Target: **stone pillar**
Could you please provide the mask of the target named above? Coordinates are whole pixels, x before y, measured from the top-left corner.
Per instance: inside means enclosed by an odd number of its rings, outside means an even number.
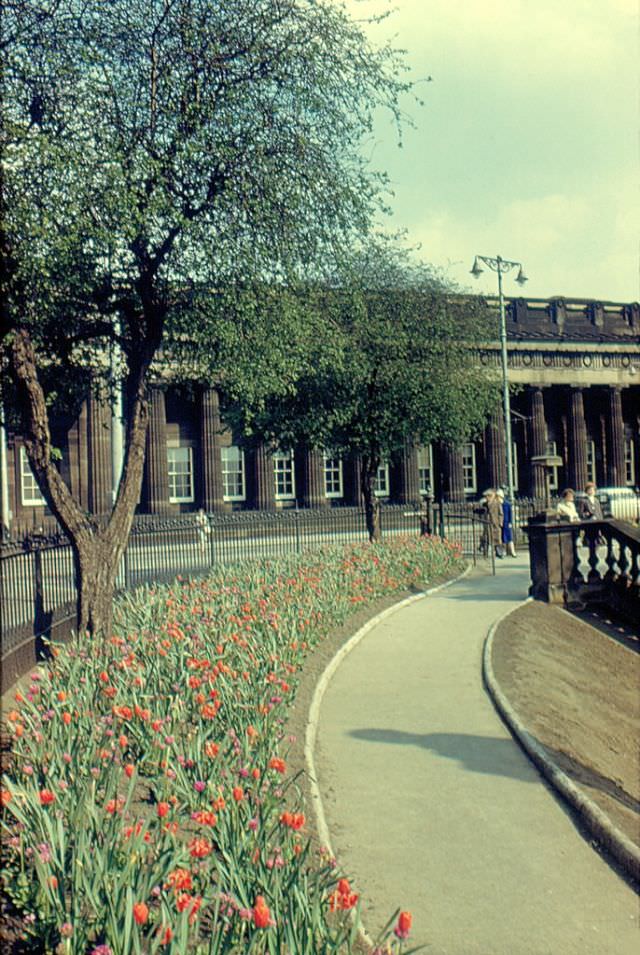
[[[465,500],[463,473],[462,450],[449,445],[444,445],[442,458],[443,462],[443,473],[444,485],[443,489],[446,500],[450,502]]]
[[[621,387],[611,387],[609,391],[609,412],[607,424],[607,458],[608,464],[607,479],[609,486],[625,486],[625,457],[624,428],[621,399]]]
[[[503,420],[498,412],[492,414],[485,429],[486,474],[487,472],[488,487],[497,488],[506,483],[507,476],[506,471],[506,449]]]
[[[544,455],[547,449],[547,430],[544,409],[543,391],[539,388],[533,388],[530,393],[530,440],[529,444],[531,456]],[[545,467],[532,466],[530,476],[530,487],[532,497],[546,499],[546,482]]]
[[[112,499],[112,475],[110,439],[110,411],[106,403],[90,393],[87,403],[88,484],[89,509],[95,515],[106,515],[111,511]]]
[[[221,428],[218,391],[214,388],[204,388],[201,393],[200,400],[200,453],[201,471],[200,475],[201,487],[201,507],[207,512],[224,511],[229,509],[229,505],[224,502],[223,497],[222,464],[221,460],[220,437]]]
[[[568,447],[567,478],[569,486],[575,490],[582,491],[587,481],[587,434],[584,410],[583,390],[579,388],[572,388],[569,395],[568,422]]]
[[[69,481],[72,493],[82,508],[88,512],[91,508],[89,488],[88,401],[84,400],[80,408],[77,419],[73,423],[68,433],[69,473]]]
[[[164,389],[158,386],[151,386],[149,400],[149,420],[146,443],[146,453],[144,482],[146,503],[148,512],[152,514],[165,514],[170,512],[169,496],[167,452],[165,394]]]
[[[358,455],[352,455],[343,463],[343,474],[345,501],[348,505],[355,506],[362,506],[361,479],[361,461]]]
[[[329,506],[329,502],[326,496],[324,473],[324,457],[321,451],[308,448],[303,448],[301,458],[302,496],[303,507],[312,508],[321,508]]]
[[[269,511],[275,509],[275,484],[273,458],[265,444],[261,443],[256,446],[251,455],[253,476],[253,504],[256,509]]]
[[[394,468],[394,483],[395,491],[393,495],[395,501],[400,504],[418,504],[421,499],[419,483],[418,456],[417,448],[407,442],[402,458]]]

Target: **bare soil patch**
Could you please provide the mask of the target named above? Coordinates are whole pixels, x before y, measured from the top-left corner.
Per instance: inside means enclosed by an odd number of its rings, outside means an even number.
[[[640,640],[635,632],[593,615],[585,619],[541,602],[533,602],[511,614],[499,627],[494,636],[492,660],[495,675],[504,693],[527,728],[547,750],[550,756],[574,782],[581,787],[623,833],[640,847]]]

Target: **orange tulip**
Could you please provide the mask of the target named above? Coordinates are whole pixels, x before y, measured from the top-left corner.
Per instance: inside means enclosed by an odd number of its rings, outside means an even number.
[[[138,902],[133,905],[133,917],[138,925],[143,925],[147,922],[149,914],[148,906],[143,902]]]
[[[268,927],[271,921],[270,911],[263,896],[257,895],[253,910],[253,919],[254,925],[258,928],[264,928]]]

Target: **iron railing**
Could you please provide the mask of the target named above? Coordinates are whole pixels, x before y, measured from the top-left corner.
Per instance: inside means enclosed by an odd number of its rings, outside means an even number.
[[[346,506],[320,509],[291,509],[273,512],[241,511],[225,514],[186,514],[169,517],[137,515],[115,584],[121,593],[147,583],[169,581],[179,576],[205,575],[211,568],[233,564],[246,559],[273,557],[330,544],[368,540],[364,509]],[[69,542],[62,532],[32,533],[19,540],[6,540],[0,544],[0,640],[3,661],[23,646],[42,637],[70,632],[76,623],[76,589],[73,556]],[[493,549],[483,547],[483,520],[472,503],[441,503],[434,505],[380,505],[381,536],[433,533],[460,543],[463,552],[474,560],[488,558],[495,571]],[[524,527],[540,502],[519,502],[516,513],[518,527]]]

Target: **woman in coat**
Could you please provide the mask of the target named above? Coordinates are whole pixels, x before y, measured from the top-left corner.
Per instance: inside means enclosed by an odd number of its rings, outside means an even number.
[[[501,505],[503,518],[501,534],[501,540],[503,553],[516,558],[515,544],[513,534],[513,512],[511,503],[505,496],[504,490],[501,487],[495,494]]]

